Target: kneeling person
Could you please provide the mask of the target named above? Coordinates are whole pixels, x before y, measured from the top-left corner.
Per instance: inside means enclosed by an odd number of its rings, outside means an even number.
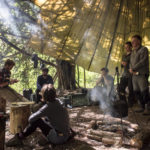
[[[42,96],[42,100],[45,101],[46,104],[36,112],[32,114],[29,118],[29,123],[28,125],[23,132],[16,134],[15,137],[6,143],[6,146],[16,146],[21,145],[23,139],[28,136],[32,134],[37,128],[40,128],[44,136],[45,136],[49,143],[54,144],[62,144],[66,142],[70,137],[70,136],[69,116],[67,110],[60,104],[58,100],[56,100],[56,91],[53,86],[52,84],[48,84],[44,86],[41,91]],[[46,122],[45,120],[46,117]]]

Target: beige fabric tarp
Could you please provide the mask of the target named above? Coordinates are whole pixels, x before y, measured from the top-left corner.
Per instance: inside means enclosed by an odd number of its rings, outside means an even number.
[[[7,103],[7,107],[9,108],[11,104],[11,103],[16,102],[28,102],[29,100],[24,97],[11,88],[9,87],[5,87],[7,88],[0,88],[0,97],[4,98],[5,99]]]
[[[123,47],[125,41],[130,40],[130,37],[134,34],[138,34],[142,35],[143,39],[143,44],[150,48],[150,0],[34,0],[35,4],[39,6],[41,11],[38,23],[41,29],[31,38],[30,43],[31,47],[45,54],[56,58],[70,61],[79,65],[90,71],[99,72],[101,67],[105,66],[108,62],[108,68],[113,72],[115,67],[120,65],[121,57],[124,49]],[[110,58],[108,57],[110,51],[111,53]]]

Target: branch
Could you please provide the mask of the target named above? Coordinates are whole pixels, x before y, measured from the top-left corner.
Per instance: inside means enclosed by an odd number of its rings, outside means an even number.
[[[16,53],[8,56],[5,56],[1,55],[2,58],[11,58],[21,53],[17,52]]]
[[[1,31],[2,34],[4,35],[4,34],[13,36],[25,39],[29,39],[29,37],[27,36],[22,35],[24,36],[21,35],[17,35],[11,32],[5,31]]]
[[[28,56],[32,57],[32,54],[31,54],[27,52],[23,49],[21,49],[9,41],[7,41],[9,40],[4,37],[0,36],[0,39],[4,42],[18,51],[23,54]],[[54,67],[57,67],[57,65],[51,62],[46,61],[41,58],[38,57],[38,61],[39,60],[46,64],[50,65]]]

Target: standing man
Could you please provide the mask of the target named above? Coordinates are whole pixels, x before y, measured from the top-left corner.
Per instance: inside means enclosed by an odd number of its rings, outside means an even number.
[[[5,62],[3,69],[0,70],[0,88],[8,87],[10,85],[8,84],[13,84],[18,82],[18,80],[14,79],[10,79],[11,75],[11,71],[12,69],[15,65],[15,64],[13,60],[7,59]]]
[[[133,106],[134,100],[134,95],[132,81],[132,74],[130,74],[129,70],[130,58],[132,50],[132,46],[131,42],[129,42],[129,41],[125,43],[125,47],[126,53],[124,56],[123,54],[121,66],[124,70],[124,71],[121,78],[119,88],[120,95],[121,94],[125,95],[125,90],[127,86],[129,91],[128,100],[128,106],[131,107]]]
[[[53,80],[51,76],[49,75],[48,74],[48,70],[49,72],[48,68],[43,68],[42,71],[42,75],[38,76],[37,81],[37,88],[36,93],[37,97],[37,101],[38,103],[41,99],[41,95],[39,93],[41,90],[43,86],[43,85],[48,84],[53,84]]]
[[[146,47],[142,46],[142,40],[141,36],[137,35],[134,35],[132,38],[132,43],[133,51],[131,55],[130,62],[130,68],[129,70],[132,75],[133,75],[132,79],[134,92],[135,92],[135,96],[137,96],[137,99],[140,101],[141,107],[137,112],[144,112],[143,115],[149,114],[149,109],[148,111],[147,105],[149,101],[149,94],[148,85],[149,67],[149,56],[148,49]]]

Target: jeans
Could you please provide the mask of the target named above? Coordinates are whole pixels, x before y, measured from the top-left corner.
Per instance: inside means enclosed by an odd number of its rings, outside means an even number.
[[[29,124],[25,129],[23,133],[23,136],[26,137],[30,135],[38,128],[40,128],[42,132],[45,136],[47,136],[52,128],[44,121],[40,118],[40,119],[37,120],[32,123]]]
[[[131,106],[134,102],[134,94],[132,80],[132,76],[126,77],[122,76],[124,77],[121,77],[119,88],[119,92],[123,93],[124,94],[125,94],[125,90],[127,86],[129,90],[128,100],[128,104],[131,104]]]
[[[50,143],[55,144],[62,144],[66,142],[69,138],[70,134],[68,133],[60,135],[54,128],[49,125],[44,121],[43,122],[43,118],[42,120],[41,118],[29,124],[25,129],[23,133],[23,137],[26,137],[30,135],[38,128],[40,128],[42,132]]]

